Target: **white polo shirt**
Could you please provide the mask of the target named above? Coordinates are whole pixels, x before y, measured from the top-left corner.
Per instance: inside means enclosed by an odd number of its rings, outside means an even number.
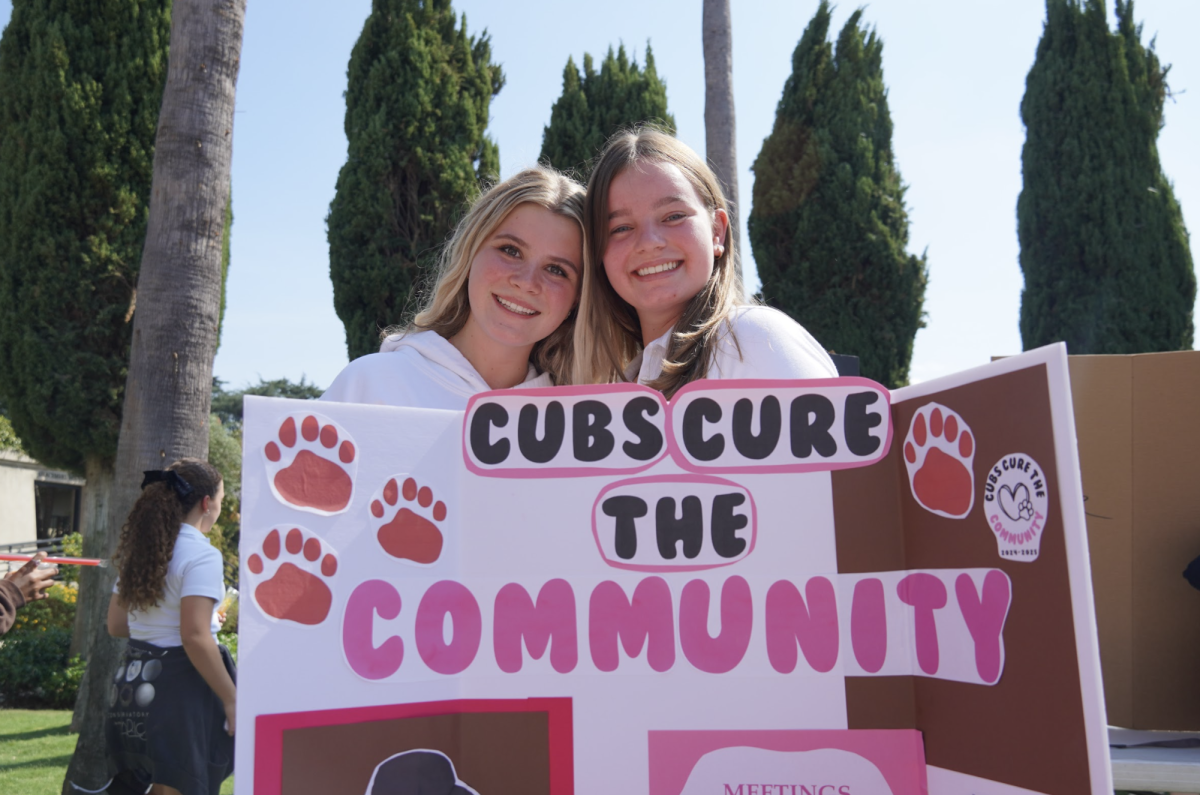
[[[224,597],[223,560],[220,553],[196,527],[183,522],[176,541],[165,579],[163,596],[157,604],[145,610],[128,610],[128,622],[131,638],[163,647],[182,647],[180,601],[184,596],[204,596],[214,600],[211,630],[215,638],[220,625],[216,613],[216,607]]]

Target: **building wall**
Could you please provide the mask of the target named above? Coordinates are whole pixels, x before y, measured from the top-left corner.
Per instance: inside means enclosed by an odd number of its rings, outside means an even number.
[[[0,544],[6,544],[31,541],[37,538],[36,527],[35,482],[41,468],[35,461],[20,453],[0,449]]]

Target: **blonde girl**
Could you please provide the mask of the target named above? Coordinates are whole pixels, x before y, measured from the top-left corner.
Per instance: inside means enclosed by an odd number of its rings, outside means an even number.
[[[672,396],[683,385],[701,378],[831,378],[837,374],[827,353],[800,325],[778,310],[746,303],[735,265],[736,259],[726,199],[713,172],[690,148],[656,128],[642,127],[616,133],[604,146],[590,178],[585,207],[591,268],[575,336],[575,379],[577,383],[639,382]]]
[[[408,327],[388,330],[380,352],[351,361],[323,396],[323,400],[462,410],[471,396],[481,391],[519,386],[547,386],[567,382],[572,370],[572,342],[576,311],[585,277],[583,250],[583,186],[548,167],[528,168],[487,190],[472,205],[443,252],[436,280],[425,304]]]

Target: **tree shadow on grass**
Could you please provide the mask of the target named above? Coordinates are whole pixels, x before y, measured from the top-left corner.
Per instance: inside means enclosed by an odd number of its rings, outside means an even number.
[[[45,768],[56,768],[65,770],[72,758],[71,754],[52,757],[40,758],[12,764],[0,764],[0,773],[22,770]]]
[[[30,740],[53,736],[64,736],[70,734],[69,729],[69,723],[62,724],[64,725],[12,734],[0,734],[0,743],[15,742],[26,740]]]

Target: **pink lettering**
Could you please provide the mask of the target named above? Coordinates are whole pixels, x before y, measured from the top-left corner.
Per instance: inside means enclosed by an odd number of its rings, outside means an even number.
[[[697,669],[709,673],[726,673],[741,663],[749,644],[753,618],[752,599],[749,583],[739,575],[727,579],[722,587],[720,611],[721,629],[717,638],[708,635],[708,618],[710,603],[710,594],[708,584],[701,580],[692,580],[684,586],[680,600],[679,615],[680,642],[684,655]]]
[[[767,592],[765,622],[768,657],[773,668],[780,673],[792,673],[798,661],[797,642],[808,664],[817,672],[829,672],[836,663],[839,649],[839,632],[835,591],[831,582],[825,577],[814,577],[808,580],[805,589],[807,603],[793,583],[786,580],[776,581]]]
[[[867,672],[876,673],[883,667],[887,652],[887,626],[884,588],[882,581],[876,578],[869,578],[858,581],[855,586],[851,611],[851,639],[856,661]]]
[[[480,609],[474,597],[466,587],[457,581],[443,580],[432,585],[424,594],[418,607],[415,624],[415,638],[418,651],[427,666],[434,672],[449,675],[461,673],[473,662],[481,641],[482,625]],[[452,642],[446,643],[443,630],[446,614],[451,616],[453,629]]]
[[[609,580],[600,583],[591,594],[589,608],[589,637],[592,660],[599,670],[609,672],[617,669],[619,662],[617,643],[618,635],[627,656],[636,657],[645,645],[647,649],[647,661],[653,670],[660,672],[670,669],[674,663],[675,653],[673,604],[670,588],[661,577],[649,577],[638,583],[630,601],[618,584]]]
[[[922,671],[930,675],[936,674],[940,663],[938,642],[934,611],[945,607],[947,600],[947,591],[945,585],[935,575],[919,572],[907,576],[898,583],[897,590],[901,601],[915,608],[915,641],[918,664]]]
[[[1001,571],[991,570],[985,575],[981,594],[977,595],[973,581],[967,573],[960,574],[955,580],[955,589],[962,615],[974,642],[976,667],[981,678],[988,683],[994,683],[999,677],[1002,665],[1001,633],[1006,619],[1011,597],[1009,580]]]
[[[495,599],[495,620],[493,644],[498,666],[507,673],[520,672],[522,665],[522,638],[533,659],[540,659],[550,644],[550,664],[557,673],[568,673],[576,667],[578,658],[575,596],[569,583],[562,579],[553,579],[544,584],[538,594],[536,606],[524,587],[513,582],[501,588]]]
[[[373,623],[375,614],[386,620],[394,619],[399,615],[401,608],[401,597],[393,585],[381,580],[368,580],[357,586],[348,599],[343,622],[343,648],[348,663],[354,672],[364,678],[372,680],[384,679],[393,674],[399,669],[404,657],[404,645],[402,639],[396,636],[389,637],[378,647],[373,646]]]

